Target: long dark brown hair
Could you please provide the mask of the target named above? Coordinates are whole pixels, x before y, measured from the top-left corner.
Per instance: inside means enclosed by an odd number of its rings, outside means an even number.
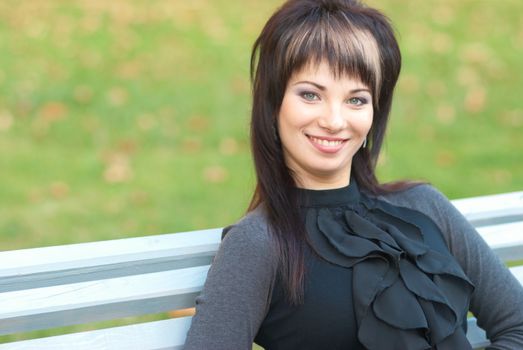
[[[268,218],[271,235],[278,250],[280,274],[288,301],[296,305],[303,301],[305,227],[299,215],[296,199],[296,185],[292,171],[286,165],[277,130],[277,119],[287,83],[292,74],[308,64],[318,64],[323,61],[327,62],[335,76],[346,75],[358,78],[372,89],[374,114],[366,148],[361,148],[354,156],[352,161],[351,176],[358,184],[361,190],[373,194],[381,194],[408,187],[409,183],[382,186],[376,178],[375,169],[387,125],[394,89],[401,67],[401,54],[389,19],[375,9],[370,8],[355,0],[289,0],[271,16],[254,44],[251,57],[251,74],[253,93],[253,102],[251,120],[251,144],[257,180],[257,184],[248,210],[250,211],[263,204]]]

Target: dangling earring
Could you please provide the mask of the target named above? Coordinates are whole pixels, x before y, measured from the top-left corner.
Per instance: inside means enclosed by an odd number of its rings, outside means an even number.
[[[365,137],[362,147],[362,148],[366,148],[367,144],[367,137]]]

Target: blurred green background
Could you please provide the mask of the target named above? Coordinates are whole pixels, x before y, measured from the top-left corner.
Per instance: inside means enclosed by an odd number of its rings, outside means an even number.
[[[18,1],[0,0],[0,243],[1,250],[221,227],[237,220],[245,211],[254,183],[248,140],[250,100],[248,68],[251,45],[269,15],[282,1],[241,1],[207,0],[177,1],[153,0]],[[378,173],[383,181],[404,178],[429,180],[451,198],[523,190],[523,16],[522,0],[374,0],[368,2],[386,11],[398,30],[404,63],[392,114],[392,121]]]

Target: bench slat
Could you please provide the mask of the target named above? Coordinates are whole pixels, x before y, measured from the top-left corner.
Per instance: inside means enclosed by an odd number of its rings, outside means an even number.
[[[55,264],[68,264],[71,268],[78,264],[84,266],[87,261],[110,257],[110,263],[119,262],[126,256],[146,255],[152,251],[153,257],[159,254],[163,257],[162,251],[170,249],[197,247],[207,245],[213,245],[216,241],[216,236],[221,234],[222,228],[166,234],[101,241],[45,247],[6,251],[2,252],[2,271],[8,271],[13,268],[22,271],[26,268],[30,268],[34,273],[39,266],[39,271],[46,271]],[[24,255],[33,258],[37,263],[31,260],[20,261],[19,258]],[[40,266],[45,263],[49,265]],[[117,247],[117,254],[114,253]],[[67,250],[63,251],[65,246]],[[3,272],[0,276],[4,276]]]
[[[523,191],[507,193],[452,200],[453,205],[457,207],[460,212],[476,227],[485,226],[495,224],[519,221],[523,221]]]
[[[195,299],[203,287],[209,266],[191,268],[88,282],[3,293],[0,302],[0,335],[78,324],[121,318],[131,316],[162,312],[194,306]]]
[[[0,281],[0,293],[30,288],[35,288],[131,275],[206,265],[210,264],[219,245],[221,234],[221,228],[198,231],[95,242],[1,252]]]
[[[477,229],[480,234],[499,257],[505,262],[523,260],[523,221],[517,222],[480,227]]]
[[[72,349],[79,350],[113,350],[117,349],[136,350],[173,350],[182,349],[191,321],[192,317],[184,317],[182,318],[151,322],[84,332],[70,334],[22,341],[4,344],[0,344],[0,350],[68,350]]]

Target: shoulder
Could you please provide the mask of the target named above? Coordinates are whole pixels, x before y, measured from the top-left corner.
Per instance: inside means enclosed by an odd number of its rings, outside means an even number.
[[[410,209],[420,212],[431,219],[439,228],[451,250],[458,249],[462,242],[457,242],[462,238],[466,240],[475,239],[479,239],[473,227],[457,208],[452,204],[446,196],[433,186],[428,184],[420,184],[405,190],[391,193],[377,197],[377,199],[383,200],[393,205]]]
[[[273,243],[268,231],[266,221],[262,212],[256,210],[247,214],[235,224],[224,228],[224,235],[210,269],[208,280],[219,285],[227,284],[230,285],[243,286],[253,284],[260,284],[267,285],[271,284],[278,266],[278,261],[276,251],[273,247]]]
[[[222,234],[222,241],[220,246],[220,250],[226,250],[230,253],[239,254],[252,259],[256,257],[263,258],[265,260],[273,261],[275,257],[274,241],[270,237],[268,220],[264,208],[260,206],[254,210],[248,213],[235,224],[225,227]]]
[[[383,195],[377,197],[377,199],[383,200],[395,206],[404,207],[418,211],[429,217],[439,225],[441,229],[446,229],[450,221],[459,220],[457,221],[465,220],[461,214],[444,194],[430,184],[419,184],[407,189]]]
[[[270,241],[268,220],[265,211],[262,207],[259,207],[254,210],[249,212],[236,223],[224,228],[222,234],[222,241],[235,240],[243,240],[249,242],[263,244]]]

